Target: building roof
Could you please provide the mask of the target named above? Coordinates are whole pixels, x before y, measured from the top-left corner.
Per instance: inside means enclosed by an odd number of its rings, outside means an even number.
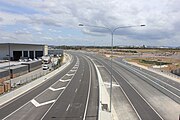
[[[44,46],[46,44],[34,44],[22,43],[0,43],[0,45],[10,45],[8,44],[13,45],[29,45],[40,46]]]

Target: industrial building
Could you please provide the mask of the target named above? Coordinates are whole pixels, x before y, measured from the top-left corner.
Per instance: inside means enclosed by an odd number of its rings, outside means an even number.
[[[62,56],[63,54],[63,50],[61,49],[48,49],[48,55],[58,55]]]
[[[47,45],[33,44],[29,44],[13,43],[0,43],[0,60],[2,60],[9,59],[9,55],[10,55],[10,59],[15,61],[20,59],[21,57],[24,58],[30,58],[32,59],[41,57],[45,55],[48,55],[48,47]]]

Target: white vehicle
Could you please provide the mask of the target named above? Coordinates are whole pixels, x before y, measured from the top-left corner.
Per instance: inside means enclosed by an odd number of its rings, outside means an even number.
[[[43,68],[43,70],[45,70],[49,69],[49,66],[48,65],[44,65]]]

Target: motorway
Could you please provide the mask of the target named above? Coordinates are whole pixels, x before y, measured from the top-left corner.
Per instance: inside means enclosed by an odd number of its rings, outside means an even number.
[[[99,98],[99,91],[98,80],[94,64],[97,66],[102,76],[103,81],[109,91],[110,76],[111,70],[113,74],[113,92],[112,97],[113,105],[117,114],[118,119],[135,120],[174,120],[178,119],[180,111],[180,107],[179,103],[180,99],[180,84],[167,78],[140,68],[128,64],[121,59],[117,59],[113,61],[113,69],[110,68],[111,64],[109,59],[93,53],[89,53],[80,51],[73,52],[69,52],[72,56],[71,64],[62,71],[57,74],[52,78],[28,92],[0,107],[0,119],[7,120],[76,120],[98,120]]]
[[[180,107],[179,103],[180,99],[180,85],[179,83],[159,75],[155,73],[150,72],[141,68],[136,67],[126,63],[121,59],[117,59],[119,60],[114,61],[112,66],[113,66],[112,74],[113,76],[113,84],[117,84],[116,86],[118,85],[120,89],[115,91],[115,87],[112,89],[117,93],[113,93],[115,97],[114,96],[114,106],[119,109],[120,109],[120,104],[115,104],[115,102],[123,100],[122,99],[122,98],[119,99],[115,96],[117,96],[122,92],[134,111],[136,115],[137,119],[144,120],[162,120],[166,119],[169,120],[173,120],[178,119],[180,111]],[[111,69],[111,64],[109,59],[102,57],[98,55],[90,54],[85,54],[91,57],[92,59],[99,67],[98,67],[101,72],[102,78],[104,75],[104,79],[108,78],[109,75],[109,80],[106,80],[105,83],[109,84]],[[126,115],[125,119],[129,118],[127,116],[129,114],[121,112]],[[117,117],[122,119],[122,114],[118,113],[121,114]],[[127,109],[122,109],[117,112],[120,112],[125,110]],[[133,115],[130,119],[135,119]]]
[[[15,99],[0,107],[0,119],[7,120],[48,120],[52,119],[57,120],[95,120],[98,118],[98,110],[99,102],[98,82],[97,77],[94,69],[95,69],[91,61],[84,57],[76,54],[72,54],[73,58],[72,63],[66,68],[61,72],[57,74],[52,78],[37,87]]]

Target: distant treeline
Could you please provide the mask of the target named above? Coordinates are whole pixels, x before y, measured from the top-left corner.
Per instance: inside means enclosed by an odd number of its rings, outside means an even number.
[[[93,48],[100,49],[111,49],[111,46],[68,46],[64,45],[62,46],[54,46],[54,48],[59,49],[72,49],[77,50],[88,49],[86,48],[91,49],[95,49]],[[144,47],[143,46],[139,47],[133,46],[122,47],[118,46],[114,46],[113,49],[150,49],[165,50],[180,50],[180,47],[174,48],[158,48]]]

